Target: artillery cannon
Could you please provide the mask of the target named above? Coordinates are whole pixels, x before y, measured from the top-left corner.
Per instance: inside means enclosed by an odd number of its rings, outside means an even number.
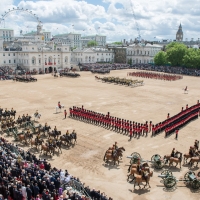
[[[130,160],[130,164],[137,164],[139,159],[141,162],[142,160],[140,154],[136,152],[135,152],[130,155],[132,156],[128,156],[126,157],[132,159]]]
[[[130,164],[137,164],[139,159],[141,163],[142,162],[149,162],[153,164],[156,169],[161,169],[164,165],[164,160],[162,160],[160,155],[156,154],[152,156],[151,160],[143,160],[140,155],[139,153],[135,152],[130,155],[132,156],[128,156],[126,157],[132,159],[130,160]]]
[[[177,178],[173,176],[171,171],[165,170],[161,173],[162,174],[157,176],[161,178],[164,180],[164,185],[165,187],[170,189],[174,187],[175,186],[177,182],[182,181],[183,181],[187,184],[190,184],[192,188],[196,190],[196,189],[200,189],[200,180],[196,177],[194,172],[190,171],[189,171],[184,175],[184,179],[175,179]]]
[[[151,157],[151,161],[156,169],[159,169],[163,168],[164,165],[164,161],[159,154],[156,154]]]

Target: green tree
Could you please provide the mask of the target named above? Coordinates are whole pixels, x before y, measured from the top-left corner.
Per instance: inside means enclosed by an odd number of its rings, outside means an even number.
[[[188,68],[193,68],[200,69],[200,51],[199,49],[195,49],[191,48],[187,50],[187,52],[183,58],[183,65]]]
[[[90,40],[87,44],[88,47],[93,47],[98,45],[96,41],[91,40],[91,42]]]
[[[155,55],[154,60],[155,65],[159,65],[158,66],[167,64],[166,53],[167,52],[161,51],[159,52]]]
[[[167,44],[166,51],[166,57],[168,62],[170,62],[172,66],[183,66],[183,57],[186,55],[187,51],[187,47],[183,44],[175,42],[173,42],[168,45]]]
[[[122,45],[122,42],[114,42],[111,44]]]

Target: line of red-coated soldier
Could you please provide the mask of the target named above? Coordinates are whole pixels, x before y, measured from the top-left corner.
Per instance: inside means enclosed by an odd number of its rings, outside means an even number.
[[[198,117],[200,113],[200,104],[198,99],[197,104],[196,104],[190,107],[189,108],[187,103],[186,108],[187,109],[182,108],[181,112],[180,112],[172,117],[171,118],[169,113],[168,112],[167,119],[155,125],[152,125],[152,134],[153,136],[158,134],[162,132],[163,131],[165,131],[165,135],[166,137],[172,133],[178,130],[184,126],[191,121],[198,118]]]
[[[161,122],[154,125],[153,125],[151,121],[150,120],[149,124],[147,120],[144,124],[140,123],[111,116],[109,112],[105,115],[105,114],[100,113],[85,109],[82,105],[82,108],[73,106],[74,107],[69,109],[70,115],[70,117],[84,121],[110,129],[123,133],[128,134],[129,134],[131,138],[132,136],[137,137],[148,135],[148,133],[152,131],[152,136],[154,136],[162,132],[163,131],[165,131],[165,136],[167,136],[172,133],[179,130],[181,128],[192,120],[197,119],[200,113],[200,104],[198,99],[197,104],[196,104],[188,108],[188,105],[186,105],[186,109],[182,108],[181,112],[177,114],[172,117],[171,118],[169,113],[168,112],[167,119]]]
[[[144,72],[130,72],[126,74],[129,76],[133,76],[145,78],[157,79],[169,81],[173,81],[178,80],[183,78],[183,76],[177,75],[162,74],[160,73]]]
[[[146,135],[151,131],[151,126],[152,122],[151,122],[148,124],[147,120],[145,124],[134,122],[135,121],[126,120],[112,116],[111,117],[109,111],[106,115],[101,113],[96,112],[89,110],[84,109],[83,105],[81,108],[73,106],[74,107],[69,109],[70,115],[70,117],[84,121],[110,129],[126,134],[130,134],[130,136],[138,137]]]

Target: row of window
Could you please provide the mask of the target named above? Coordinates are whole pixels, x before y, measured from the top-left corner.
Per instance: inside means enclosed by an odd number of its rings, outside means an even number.
[[[137,60],[132,60],[132,64],[144,63],[143,64],[153,63],[153,60],[147,60],[149,59],[145,60],[142,60],[144,61],[140,60],[136,59]],[[126,61],[129,62],[129,60]]]
[[[3,56],[6,56],[5,52],[4,54],[3,52]],[[12,54],[8,53],[8,57],[9,56]],[[15,53],[13,53],[13,56],[15,56]]]
[[[101,61],[105,62],[103,61],[109,62],[114,60],[110,58],[103,59],[102,57],[100,60],[98,57],[96,61],[98,62]],[[89,62],[87,61],[91,62],[95,62],[95,58],[93,56],[92,58],[88,57],[90,58],[85,58],[85,62]],[[81,58],[75,58],[74,60],[77,62],[81,62],[84,60]],[[71,58],[71,61],[73,61],[73,58]]]
[[[12,64],[12,61],[10,60],[7,62],[10,64]],[[16,62],[16,60],[13,60],[13,64],[17,63]],[[4,64],[7,64],[6,61],[7,60],[4,60]]]

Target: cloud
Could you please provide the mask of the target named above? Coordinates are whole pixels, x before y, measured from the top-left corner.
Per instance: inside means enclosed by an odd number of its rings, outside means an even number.
[[[154,37],[166,39],[175,39],[176,32],[180,23],[182,23],[184,35],[184,38],[193,38],[197,40],[199,36],[200,24],[199,15],[200,11],[199,4],[199,0],[193,0],[192,2],[184,0],[165,0],[161,1],[153,0],[142,0],[138,1],[130,0],[101,0],[97,3],[99,1],[83,0],[50,0],[46,1],[42,0],[36,1],[22,1],[18,0],[17,6],[32,10],[39,18],[43,23],[44,29],[52,31],[52,35],[60,33],[72,32],[72,24],[74,24],[74,31],[78,32],[82,34],[84,29],[84,34],[96,34],[98,33],[107,35],[108,41],[120,41],[123,39],[127,39],[127,40],[136,38],[138,34],[137,28],[139,28],[142,38],[147,39],[154,39]],[[17,34],[21,28],[25,31],[35,30],[37,24],[35,19],[30,15],[25,13],[17,14],[12,13],[6,19],[6,26],[14,28]],[[14,5],[14,0],[0,0],[0,14],[3,13],[10,8],[11,9]],[[91,2],[95,2],[92,5]]]

